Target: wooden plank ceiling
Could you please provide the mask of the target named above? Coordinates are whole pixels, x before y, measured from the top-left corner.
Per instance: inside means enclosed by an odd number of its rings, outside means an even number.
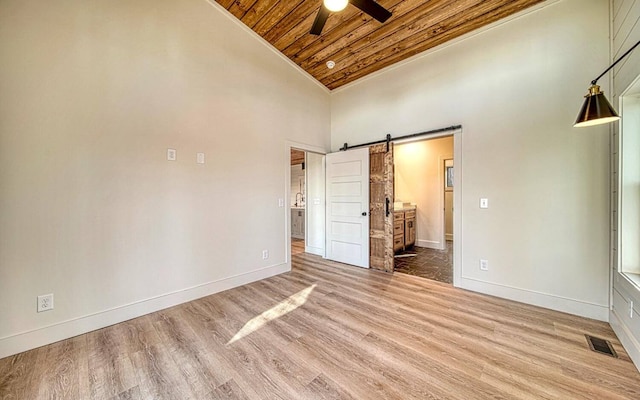
[[[300,150],[292,149],[291,150],[291,165],[295,165],[302,164],[305,160],[305,152]]]
[[[215,0],[223,7],[328,88],[334,89],[386,67],[525,9],[544,0],[380,0],[379,4],[394,13],[383,25],[350,4],[343,11],[331,13],[321,35],[317,36],[308,33],[323,0]],[[330,60],[335,61],[335,68],[329,69],[325,63]]]

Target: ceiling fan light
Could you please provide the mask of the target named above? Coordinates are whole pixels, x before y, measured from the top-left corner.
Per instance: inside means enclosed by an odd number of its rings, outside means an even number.
[[[337,12],[342,10],[345,9],[348,3],[348,0],[324,0],[323,3],[325,7],[329,10],[333,12]]]

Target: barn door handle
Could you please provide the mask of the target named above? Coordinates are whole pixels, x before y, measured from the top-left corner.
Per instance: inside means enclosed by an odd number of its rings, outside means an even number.
[[[387,218],[390,214],[390,202],[389,198],[386,198],[385,205],[385,211]]]

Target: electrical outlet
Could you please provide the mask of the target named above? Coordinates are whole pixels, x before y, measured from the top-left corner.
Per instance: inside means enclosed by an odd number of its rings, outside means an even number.
[[[267,250],[263,250],[262,255],[262,259],[265,260],[269,258],[269,251]]]
[[[489,267],[488,264],[488,260],[485,260],[481,259],[480,262],[480,270],[484,271],[488,271]]]
[[[46,311],[51,310],[54,308],[54,295],[52,294],[46,294],[48,295],[43,295],[37,296],[37,312],[42,312]]]

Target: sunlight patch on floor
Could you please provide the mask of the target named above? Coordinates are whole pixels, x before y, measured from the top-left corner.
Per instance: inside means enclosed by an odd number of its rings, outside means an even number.
[[[289,313],[290,312],[305,304],[308,298],[317,285],[318,284],[314,284],[294,294],[260,315],[255,317],[246,323],[227,344],[228,345],[233,343],[258,330],[269,322]]]

